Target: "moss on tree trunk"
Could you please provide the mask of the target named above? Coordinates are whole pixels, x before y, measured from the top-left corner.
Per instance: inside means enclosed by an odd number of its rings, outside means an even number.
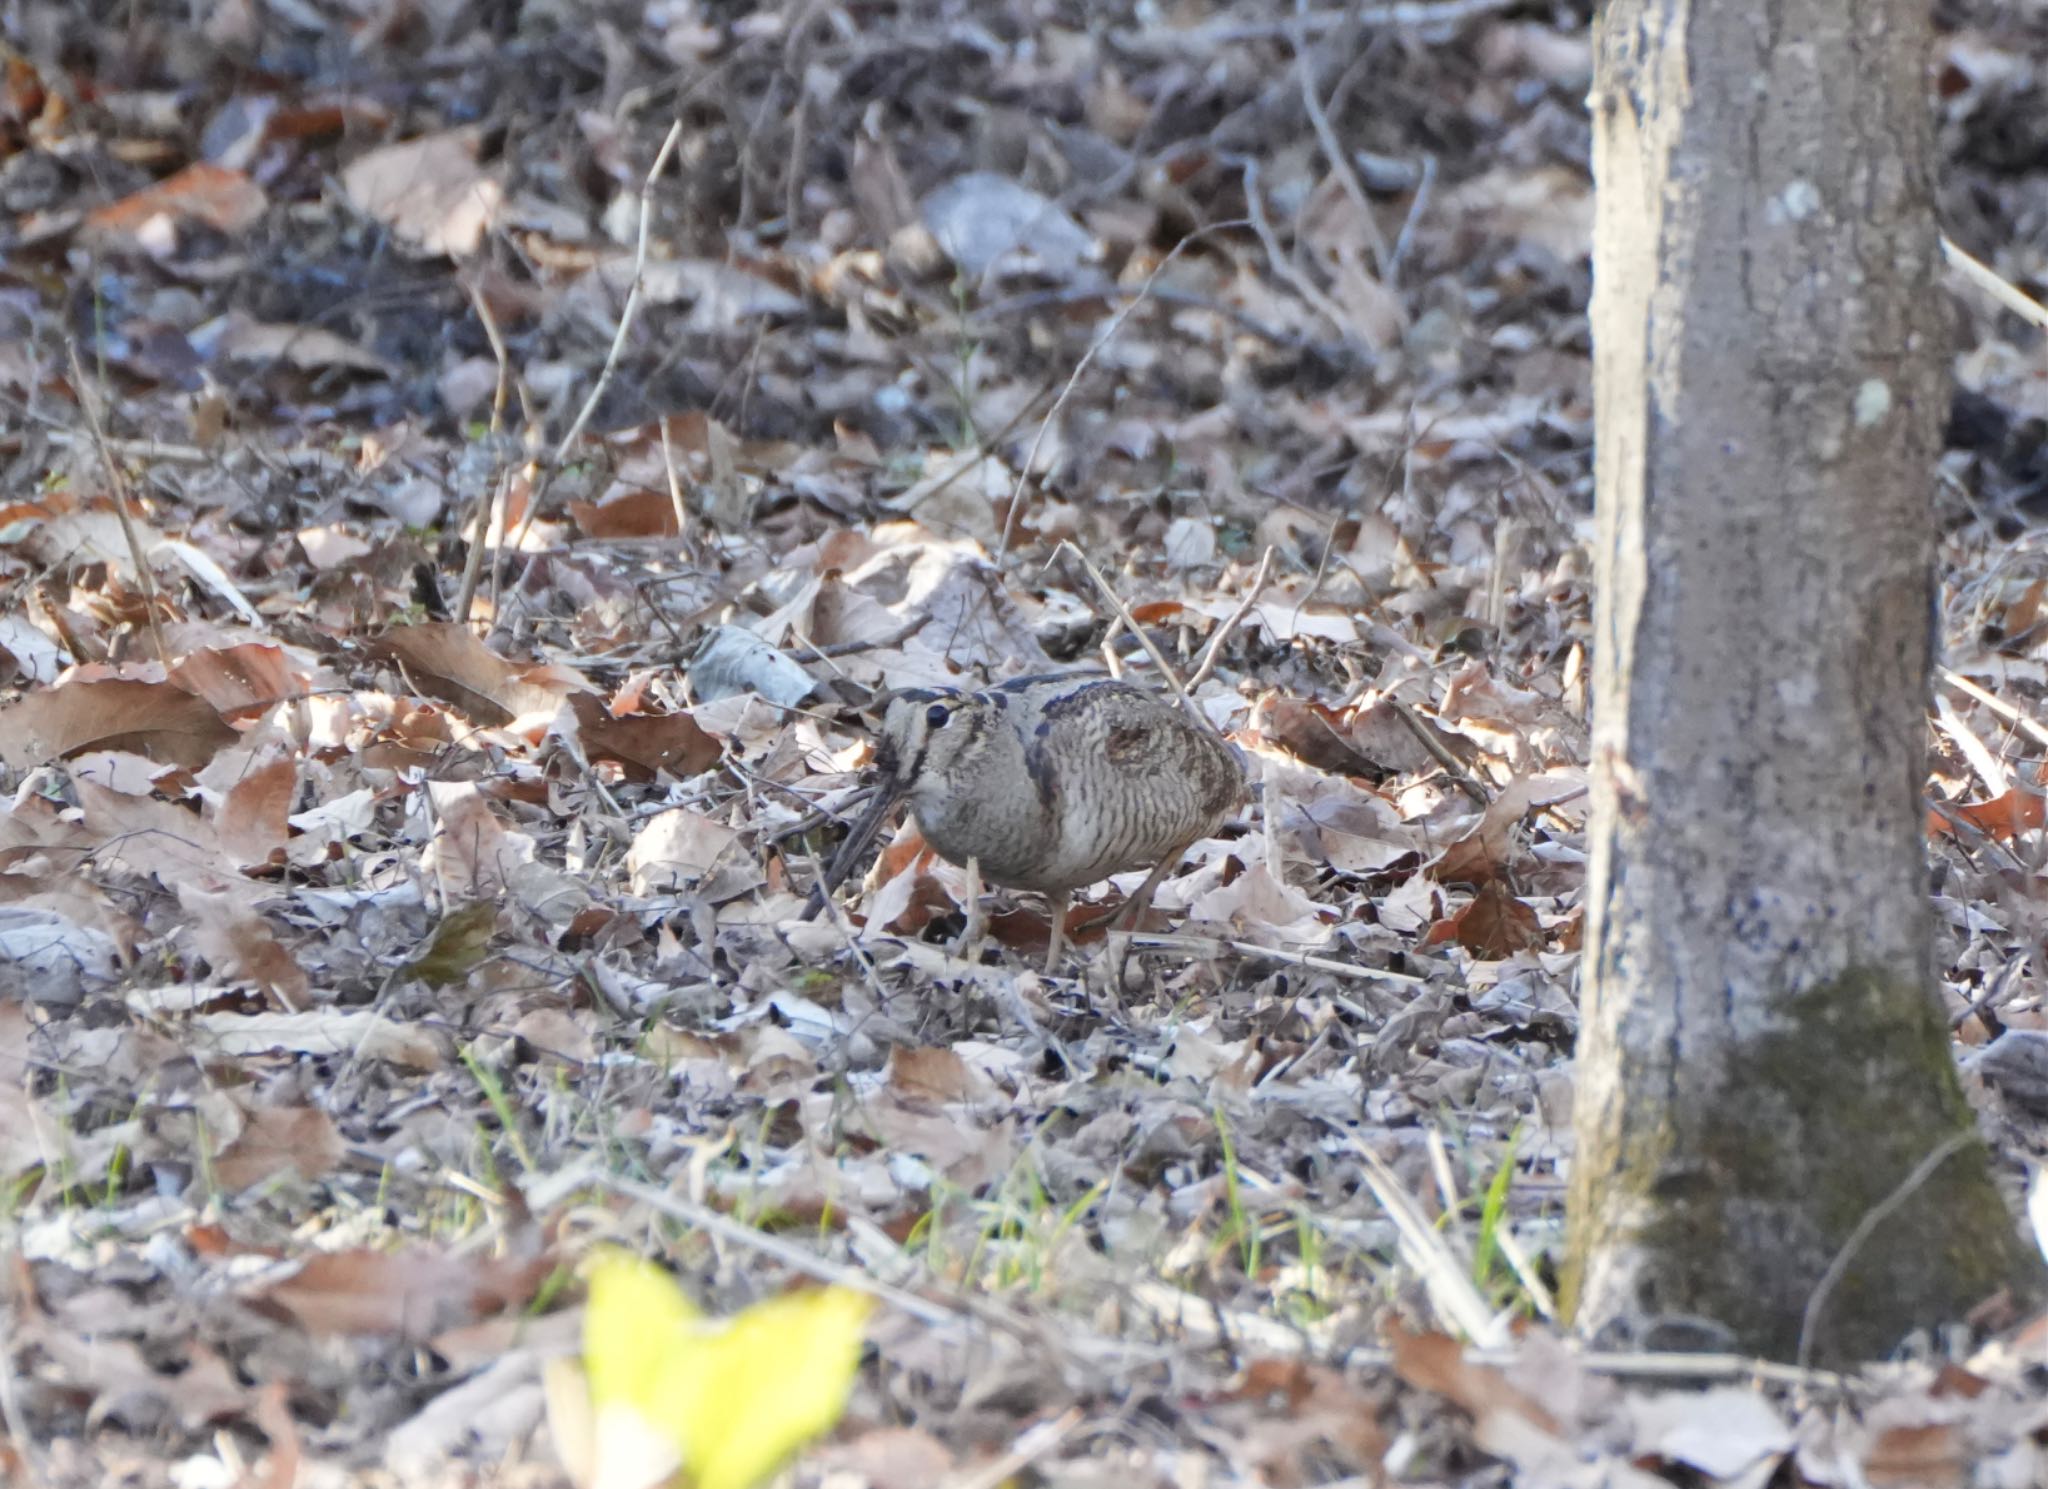
[[[1926,8],[1799,0],[1732,6],[1681,0],[1609,0],[1598,21],[1594,93],[1596,482],[1599,523],[1589,887],[1568,1287],[1583,1325],[1698,1318],[1736,1347],[1790,1356],[1815,1312],[1817,1358],[1880,1354],[1913,1327],[1955,1319],[2003,1285],[2032,1290],[2040,1278],[1971,1131],[1929,975],[1929,914],[1921,804],[1933,601],[1932,468],[1948,390],[1948,335],[1931,201]]]

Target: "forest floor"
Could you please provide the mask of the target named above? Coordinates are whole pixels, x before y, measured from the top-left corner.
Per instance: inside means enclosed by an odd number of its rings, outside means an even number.
[[[127,1486],[557,1484],[540,1377],[579,1337],[575,1262],[605,1240],[663,1259],[717,1313],[823,1278],[882,1293],[847,1416],[797,1467],[800,1484],[949,1485],[2039,1483],[2048,1469],[2039,1330],[1922,1342],[1852,1375],[1703,1354],[1671,1364],[1571,1342],[1555,1322],[1583,878],[1591,524],[1586,6],[1443,0],[1360,8],[1061,0],[696,3],[18,0],[0,12],[0,685],[0,1482]],[[2048,687],[2048,391],[2038,331],[1958,282],[1957,401],[1942,495],[1944,662],[1930,791],[1942,978],[1969,1084],[2017,1197],[2048,1106],[2041,709]],[[1043,973],[1044,903],[999,892],[979,954],[958,954],[965,880],[904,829],[822,917],[801,914],[873,764],[877,691],[1072,667],[1177,675],[1250,761],[1254,803],[1185,859],[1135,937],[1110,937],[1102,887],[1064,964]],[[1941,14],[1942,218],[1958,242],[2031,294],[2048,282],[2048,31],[2033,8],[1986,3]]]

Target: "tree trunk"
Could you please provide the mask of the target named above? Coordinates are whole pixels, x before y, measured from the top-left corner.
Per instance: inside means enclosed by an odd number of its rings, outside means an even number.
[[[1594,106],[1598,583],[1592,844],[1567,1288],[1582,1326],[1703,1319],[1722,1344],[1780,1357],[1861,1358],[1887,1351],[1912,1327],[1955,1319],[2003,1286],[2033,1288],[2038,1262],[2021,1243],[1962,1098],[1932,980],[1922,797],[1933,600],[1932,470],[1947,396],[1949,343],[1931,198],[1927,6],[1831,0],[1609,0],[1599,23]]]

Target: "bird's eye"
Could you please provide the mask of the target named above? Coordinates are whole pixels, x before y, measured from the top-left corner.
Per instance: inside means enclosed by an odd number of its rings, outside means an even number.
[[[951,715],[951,711],[948,705],[941,703],[934,703],[927,709],[926,718],[928,729],[941,729],[947,722]]]

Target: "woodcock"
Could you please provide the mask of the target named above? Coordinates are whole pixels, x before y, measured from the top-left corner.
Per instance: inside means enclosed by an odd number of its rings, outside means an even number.
[[[887,708],[878,760],[882,781],[874,802],[846,840],[826,877],[828,894],[871,843],[896,801],[907,798],[921,833],[939,855],[998,885],[1044,892],[1053,902],[1048,970],[1057,963],[1072,891],[1119,873],[1146,866],[1153,871],[1125,910],[1140,913],[1154,889],[1192,843],[1213,833],[1245,800],[1244,768],[1232,747],[1165,696],[1139,685],[1092,673],[1017,678],[984,690],[914,689],[896,694]]]

